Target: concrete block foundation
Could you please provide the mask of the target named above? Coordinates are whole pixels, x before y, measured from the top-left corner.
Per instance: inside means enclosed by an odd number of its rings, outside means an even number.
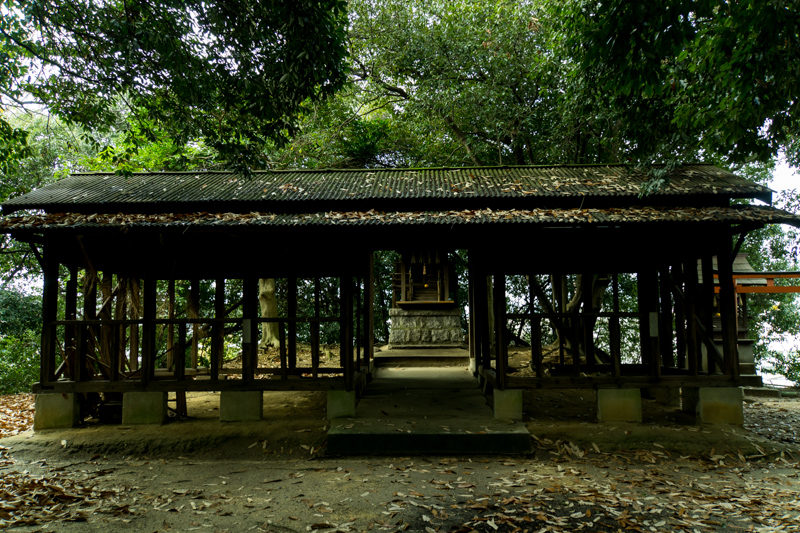
[[[632,388],[630,389],[597,389],[597,416],[599,422],[642,422],[642,412],[641,393],[639,388]]]
[[[741,387],[707,387],[700,388],[696,408],[697,419],[698,423],[742,425],[744,421],[743,416],[743,391]]]
[[[262,391],[222,391],[220,394],[220,404],[219,409],[221,422],[254,421],[261,420],[263,411],[263,395]]]
[[[79,414],[80,410],[77,396],[74,394],[62,394],[36,394],[35,399],[34,430],[38,430],[75,427],[79,422]]]
[[[327,418],[330,420],[338,418],[350,418],[355,417],[356,411],[356,391],[332,390],[327,393]]]
[[[122,415],[122,424],[127,425],[150,424],[163,424],[167,415],[167,392],[127,392],[123,394]]]
[[[503,390],[493,389],[493,403],[495,419],[511,420],[522,421],[523,413],[523,391],[520,389],[509,389]]]

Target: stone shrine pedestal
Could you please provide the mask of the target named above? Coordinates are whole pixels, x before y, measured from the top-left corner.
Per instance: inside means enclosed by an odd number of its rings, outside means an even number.
[[[414,310],[395,308],[388,310],[391,320],[389,344],[390,348],[432,348],[439,347],[443,348],[460,347],[465,343],[460,321],[460,309],[456,307],[442,309],[436,309]]]

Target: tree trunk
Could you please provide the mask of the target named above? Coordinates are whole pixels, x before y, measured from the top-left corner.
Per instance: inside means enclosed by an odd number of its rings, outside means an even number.
[[[278,318],[278,308],[276,294],[276,284],[274,278],[263,278],[259,280],[259,300],[262,318]],[[279,331],[277,322],[267,322],[262,324],[262,336],[259,345],[261,349],[271,346],[279,349],[280,343]]]

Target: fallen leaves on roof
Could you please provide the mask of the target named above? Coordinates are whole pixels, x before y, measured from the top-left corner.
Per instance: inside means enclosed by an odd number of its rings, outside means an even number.
[[[436,211],[381,212],[376,210],[362,211],[333,211],[303,214],[279,214],[264,212],[234,213],[212,213],[208,212],[143,214],[137,213],[98,214],[60,213],[5,217],[0,222],[0,229],[9,230],[25,228],[96,225],[105,226],[164,225],[338,225],[377,224],[468,224],[527,223],[568,225],[595,224],[599,225],[656,222],[743,222],[800,224],[800,216],[766,206],[745,205],[725,207],[644,207],[589,209],[480,209]]]

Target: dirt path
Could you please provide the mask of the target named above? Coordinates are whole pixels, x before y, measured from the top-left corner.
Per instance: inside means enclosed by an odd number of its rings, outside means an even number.
[[[194,531],[227,532],[386,531],[440,532],[653,531],[800,531],[800,454],[796,433],[800,401],[768,400],[746,404],[747,428],[686,425],[669,419],[669,410],[643,424],[596,424],[587,416],[556,420],[573,409],[579,415],[587,401],[570,403],[571,395],[531,398],[539,407],[527,426],[535,436],[532,454],[512,457],[325,457],[324,395],[312,393],[266,394],[266,420],[255,424],[221,424],[217,419],[215,394],[199,395],[192,400],[194,420],[175,421],[161,427],[96,426],[34,434],[26,432],[0,440],[0,527],[17,524],[16,532],[78,532],[113,531],[174,532]],[[647,402],[646,412],[661,412]]]

